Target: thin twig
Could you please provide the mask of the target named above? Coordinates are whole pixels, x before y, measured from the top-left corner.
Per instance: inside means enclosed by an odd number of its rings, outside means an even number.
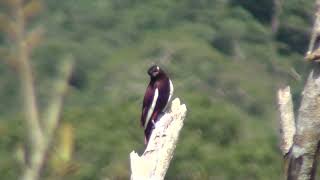
[[[305,57],[306,60],[314,61],[318,61],[320,57],[320,48],[319,50],[320,44],[320,0],[316,0],[316,10],[315,19],[311,35],[309,45],[308,50]]]

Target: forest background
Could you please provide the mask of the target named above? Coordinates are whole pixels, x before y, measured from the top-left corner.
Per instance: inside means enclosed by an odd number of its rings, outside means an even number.
[[[282,157],[279,147],[279,130],[276,97],[277,89],[287,84],[292,87],[294,102],[298,108],[300,94],[309,64],[304,62],[303,57],[308,46],[314,13],[314,1],[308,0],[258,0],[181,0],[80,0],[54,1],[46,0],[41,14],[30,22],[30,28],[41,24],[46,31],[40,45],[31,56],[40,107],[47,106],[53,83],[57,76],[59,65],[66,55],[72,54],[76,63],[72,84],[69,89],[61,118],[61,123],[48,165],[44,175],[45,179],[57,178],[74,180],[97,179],[128,179],[130,174],[129,153],[135,149],[143,149],[143,132],[139,121],[143,95],[149,79],[146,73],[149,66],[155,63],[161,66],[171,76],[175,89],[175,94],[187,105],[188,113],[179,141],[174,158],[167,174],[167,179],[227,179],[260,180],[279,179],[282,175]],[[7,60],[1,54],[0,77],[0,179],[18,179],[22,172],[19,162],[21,151],[26,145],[26,132],[19,79],[15,63]],[[71,142],[68,146],[72,146],[67,159],[57,159],[66,133]],[[10,42],[4,33],[0,32],[0,47],[10,47]],[[0,5],[0,14],[6,14],[7,10],[5,5]]]

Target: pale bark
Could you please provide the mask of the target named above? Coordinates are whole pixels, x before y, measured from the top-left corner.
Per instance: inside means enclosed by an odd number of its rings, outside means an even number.
[[[284,155],[286,167],[285,168],[285,178],[289,180],[311,180],[315,179],[317,160],[317,153],[319,148],[320,132],[320,64],[315,61],[319,60],[320,20],[320,0],[317,0],[316,5],[316,17],[307,54],[305,58],[311,61],[313,66],[302,93],[302,98],[295,125],[296,129],[292,140],[292,134],[293,130],[292,123],[287,122],[294,122],[294,116],[292,111],[291,102],[290,91],[282,90],[279,91],[282,96],[287,96],[288,103],[281,102],[281,98],[278,99],[280,105],[279,109],[281,116],[281,124],[290,124],[290,128],[282,127],[283,132],[282,137],[283,140],[290,143],[284,143],[284,147],[281,147]],[[286,118],[291,120],[286,121]],[[293,139],[293,145],[291,142]],[[286,107],[281,107],[281,105]]]
[[[318,146],[320,135],[320,82],[320,69],[319,65],[315,65],[309,76],[306,84],[303,91],[302,96],[302,100],[298,114],[296,125],[296,133],[294,139],[294,143],[291,150],[288,155],[289,161],[288,172],[287,179],[292,180],[307,180],[314,179],[316,168],[316,159]]]
[[[316,3],[316,16],[312,32],[311,37],[309,44],[308,51],[307,51],[305,59],[312,61],[318,61],[320,57],[320,0],[317,0]]]
[[[279,90],[278,95],[278,100],[280,115],[280,125],[282,134],[281,138],[282,140],[281,149],[285,159],[285,177],[289,180],[312,180],[315,178],[317,154],[320,137],[320,64],[315,64],[308,78],[302,94],[302,99],[296,122],[294,120],[292,101],[289,87]]]
[[[294,115],[292,98],[289,85],[283,89],[279,89],[278,94],[278,106],[280,113],[280,125],[281,139],[281,143],[280,148],[284,156],[285,155],[289,152],[289,151],[293,144],[293,137],[296,131]]]
[[[177,143],[180,131],[182,129],[187,110],[185,105],[180,103],[179,97],[172,101],[171,109],[163,115],[157,123],[155,128],[153,131],[148,144],[143,154],[140,156],[134,151],[130,153],[131,175],[131,180],[163,180],[164,178],[174,153],[175,148]]]

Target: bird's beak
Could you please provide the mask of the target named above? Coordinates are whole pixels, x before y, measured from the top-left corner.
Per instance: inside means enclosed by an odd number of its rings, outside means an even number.
[[[155,77],[160,73],[156,71],[152,73],[152,76]]]

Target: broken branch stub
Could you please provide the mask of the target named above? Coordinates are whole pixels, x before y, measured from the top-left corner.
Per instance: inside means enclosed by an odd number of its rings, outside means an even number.
[[[156,124],[144,153],[140,156],[134,151],[130,152],[131,175],[131,180],[163,180],[173,155],[178,139],[181,128],[182,129],[187,109],[185,105],[180,103],[179,97],[171,102],[172,103],[170,111],[165,113]]]
[[[278,106],[280,114],[280,125],[281,141],[280,148],[284,156],[285,155],[289,152],[289,151],[293,144],[293,138],[296,131],[294,115],[293,108],[292,98],[289,85],[286,87],[278,90]]]

